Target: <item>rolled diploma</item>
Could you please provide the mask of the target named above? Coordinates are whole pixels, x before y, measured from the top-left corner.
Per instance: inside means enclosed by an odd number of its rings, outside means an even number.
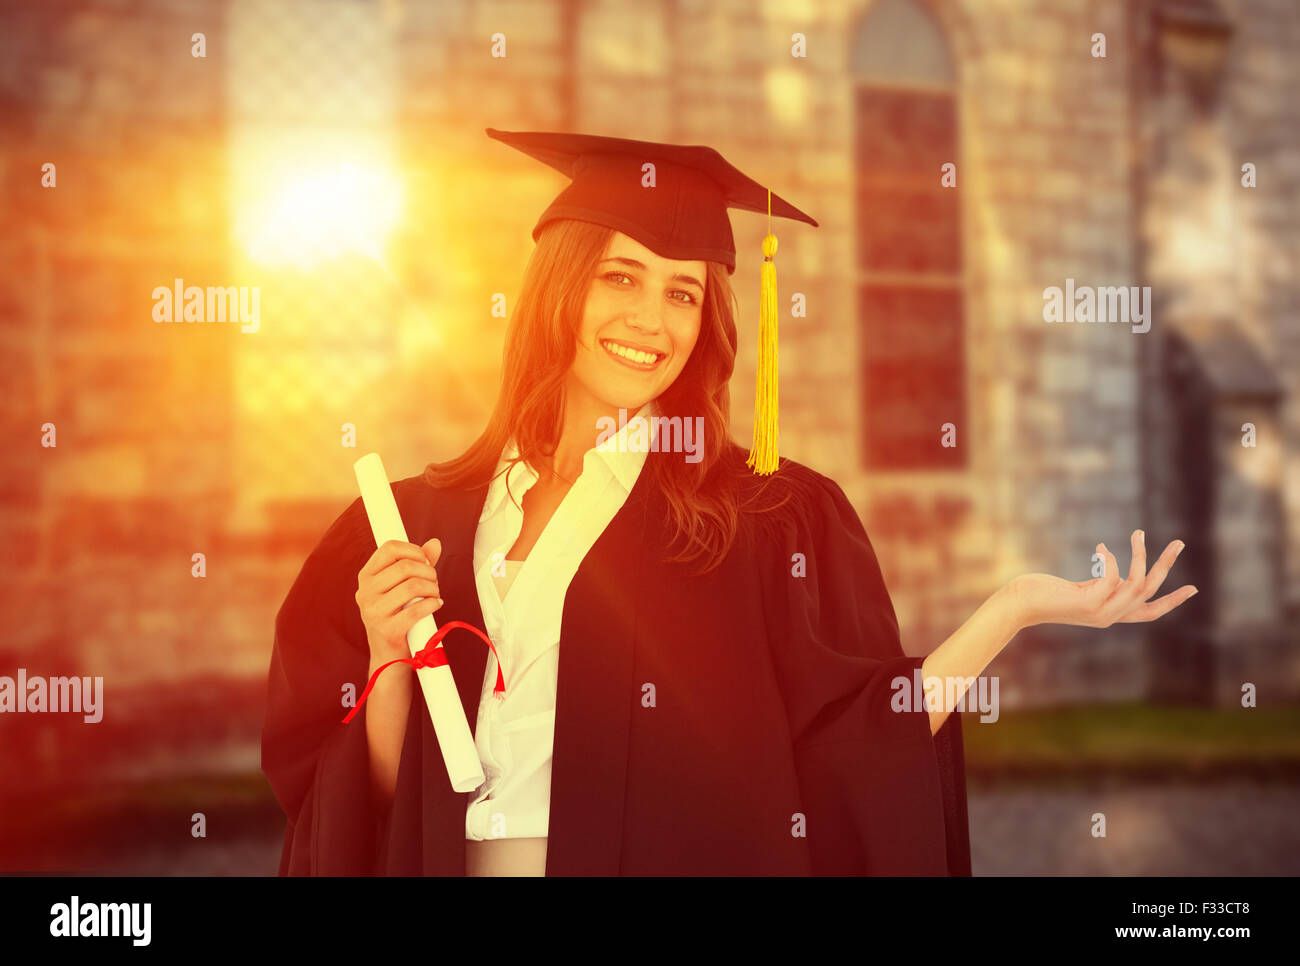
[[[449,664],[439,667],[418,669],[417,675],[453,788],[456,792],[471,792],[484,782],[482,767]],[[354,470],[377,547],[389,540],[409,542],[380,455],[370,452],[354,462]],[[425,615],[407,632],[407,641],[412,657],[421,650],[438,629],[433,615]]]

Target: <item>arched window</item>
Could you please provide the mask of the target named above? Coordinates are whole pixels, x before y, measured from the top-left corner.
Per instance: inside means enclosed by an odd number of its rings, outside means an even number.
[[[946,40],[931,16],[913,0],[878,0],[860,23],[853,42],[857,254],[855,262],[860,333],[864,463],[870,470],[949,469],[965,467],[966,446],[941,447],[941,426],[950,422],[965,430],[964,325],[959,189],[940,184],[944,164],[957,164],[958,132],[955,73]]]

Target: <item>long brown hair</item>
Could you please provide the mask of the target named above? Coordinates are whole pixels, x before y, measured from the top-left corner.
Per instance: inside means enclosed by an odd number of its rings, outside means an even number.
[[[575,356],[578,329],[591,283],[614,229],[565,218],[544,226],[526,267],[521,290],[506,333],[502,382],[494,409],[483,434],[459,458],[427,465],[422,479],[438,488],[473,489],[489,482],[509,439],[515,439],[520,458],[535,466],[547,466],[560,436],[564,411],[564,383]],[[735,540],[740,509],[739,485],[748,472],[733,459],[736,444],[729,437],[729,383],[736,355],[736,300],[725,265],[708,261],[700,334],[683,371],[655,403],[660,416],[704,417],[699,462],[648,458],[646,464],[667,499],[676,543],[683,545],[668,561],[695,564],[697,574],[717,568]]]

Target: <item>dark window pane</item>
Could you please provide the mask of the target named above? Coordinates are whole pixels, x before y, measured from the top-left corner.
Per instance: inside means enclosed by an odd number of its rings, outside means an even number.
[[[858,267],[860,271],[960,274],[961,266],[957,193],[948,189],[912,190],[901,188],[876,188],[864,185],[858,189]]]
[[[952,94],[861,87],[856,95],[856,214],[858,233],[858,266],[860,270],[958,273],[961,265],[958,190],[940,185],[942,165],[957,162],[955,103]]]
[[[860,289],[859,308],[866,464],[875,469],[955,468],[964,466],[967,435],[965,416],[963,326],[961,290],[955,286],[929,288],[865,286]],[[941,426],[948,421],[957,425],[957,447],[941,447]]]
[[[866,174],[916,173],[928,167],[937,175],[940,163],[956,160],[956,119],[954,97],[948,91],[929,92],[867,86],[859,86],[856,93],[856,140],[859,171]]]

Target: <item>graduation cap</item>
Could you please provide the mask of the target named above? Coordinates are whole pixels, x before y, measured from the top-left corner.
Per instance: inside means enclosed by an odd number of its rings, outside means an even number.
[[[769,227],[772,214],[817,226],[818,222],[735,168],[713,148],[559,132],[506,132],[488,128],[485,133],[558,170],[573,180],[542,214],[531,234],[536,242],[544,225],[556,219],[571,219],[603,225],[624,233],[663,257],[675,260],[702,260],[722,263],[734,275],[735,247],[727,208],[738,208],[768,214],[769,231],[763,241],[760,299],[760,331],[753,446],[747,462],[761,476],[774,472],[778,466],[777,385],[777,294],[773,259],[778,245]],[[654,164],[654,182],[647,182],[646,162]]]

